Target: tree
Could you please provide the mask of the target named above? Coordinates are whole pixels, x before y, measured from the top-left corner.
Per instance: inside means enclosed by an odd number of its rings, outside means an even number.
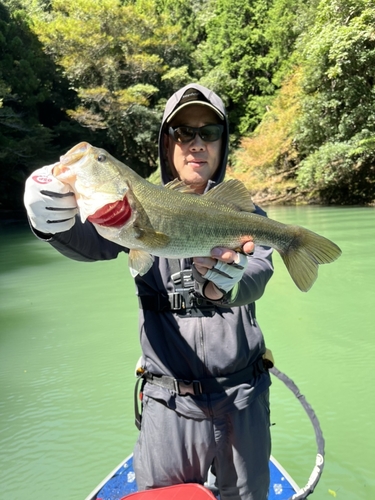
[[[170,23],[164,14],[157,14],[153,0],[140,0],[133,2],[120,2],[116,0],[77,0],[71,3],[64,0],[52,0],[50,10],[43,15],[33,17],[34,29],[45,48],[55,61],[64,68],[64,73],[75,89],[80,99],[80,105],[69,111],[70,116],[89,129],[106,131],[108,148],[115,156],[120,157],[144,176],[157,166],[157,131],[160,123],[163,98],[168,94],[178,78],[170,70],[178,68],[178,63],[187,61],[179,44],[180,28]],[[183,67],[179,76],[186,75],[186,71]]]
[[[56,158],[57,152],[54,141],[58,138],[60,143],[64,144],[64,135],[60,126],[67,118],[63,111],[63,100],[73,98],[51,60],[45,56],[37,39],[29,30],[25,11],[15,9],[11,16],[5,5],[0,5],[0,155],[1,177],[0,190],[1,208],[13,208],[22,206],[22,196],[25,179],[29,171],[49,162]],[[69,122],[65,121],[65,130],[69,129]]]
[[[272,0],[216,0],[215,8],[206,25],[207,39],[199,45],[195,56],[198,60],[200,81],[204,83],[209,82],[210,86],[226,98],[231,123],[236,124],[236,133],[242,135],[252,130],[260,120],[266,110],[266,106],[275,90],[272,80],[272,69],[267,58],[269,44],[264,35],[264,29],[267,11],[272,3]]]
[[[299,67],[301,62],[300,51],[300,40],[314,25],[317,8],[320,0],[310,0],[307,2],[304,0],[274,0],[267,13],[267,18],[265,26],[265,36],[270,46],[268,57],[274,68],[273,80],[277,88],[281,86],[285,77],[289,79],[290,73],[294,71],[294,67]]]
[[[303,64],[304,68],[302,115],[296,138],[302,158],[298,176],[301,187],[308,188],[314,193],[319,192],[325,201],[333,201],[337,203],[366,202],[375,198],[375,189],[373,160],[374,154],[375,112],[375,41],[373,29],[375,21],[375,0],[322,0],[314,27],[304,38]],[[362,175],[366,182],[358,183]],[[360,194],[359,184],[364,190]]]
[[[243,149],[237,152],[234,159],[234,174],[242,177],[244,169],[256,190],[258,199],[276,200],[288,202],[294,199],[338,204],[359,203],[372,203],[375,199],[375,157],[374,124],[375,40],[373,34],[375,10],[375,0],[324,0],[303,5],[299,0],[276,0],[270,12],[266,33],[269,42],[274,34],[269,56],[279,60],[284,53],[287,62],[274,74],[276,79],[281,78],[281,89],[253,135],[240,143]],[[284,98],[290,82],[294,82],[293,99],[288,101]]]
[[[196,45],[205,40],[206,36],[205,27],[207,21],[212,15],[212,6],[215,2],[211,0],[155,0],[155,4],[157,12],[166,16],[171,24],[180,26],[181,30],[180,43],[186,44],[189,55]],[[189,60],[191,64],[195,64],[191,57]]]
[[[300,113],[300,83],[301,75],[297,68],[290,77],[285,79],[281,88],[262,120],[251,136],[242,138],[240,146],[233,155],[233,166],[229,174],[243,181],[251,193],[254,201],[261,204],[273,202],[286,203],[301,201],[303,194],[298,190],[295,176],[296,166],[299,159],[294,140],[296,123]]]

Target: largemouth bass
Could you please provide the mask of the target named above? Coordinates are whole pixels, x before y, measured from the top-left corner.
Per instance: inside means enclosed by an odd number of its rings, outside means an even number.
[[[82,223],[87,219],[93,224],[100,235],[129,249],[129,265],[132,276],[145,274],[153,264],[153,256],[172,258],[187,258],[197,256],[210,256],[211,249],[217,246],[226,247],[240,251],[245,242],[253,240],[255,244],[270,246],[279,252],[294,282],[301,291],[308,291],[316,280],[319,264],[329,263],[340,257],[341,249],[328,239],[300,226],[287,225],[253,213],[254,207],[249,192],[240,181],[230,180],[219,185],[202,195],[194,194],[190,187],[177,180],[164,187],[153,185],[104,150],[84,142],[77,145],[60,158],[60,162],[55,167],[53,173],[59,180],[70,185],[76,196]]]

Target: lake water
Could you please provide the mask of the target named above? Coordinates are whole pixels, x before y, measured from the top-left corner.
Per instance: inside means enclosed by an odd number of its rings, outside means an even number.
[[[111,262],[79,263],[63,258],[48,245],[35,239],[24,223],[3,224],[0,229],[0,497],[9,500],[50,500],[83,499],[132,449],[137,436],[133,413],[134,366],[139,354],[137,326],[137,302],[125,255]],[[372,417],[375,411],[374,369],[375,349],[373,312],[375,308],[375,208],[273,207],[268,209],[269,216],[281,221],[303,225],[334,240],[343,250],[343,256],[334,263],[320,268],[319,279],[306,295],[295,287],[277,254],[274,258],[276,271],[263,298],[258,302],[258,319],[263,329],[268,347],[273,351],[277,367],[294,380],[317,414],[326,443],[326,461],[322,477],[313,496],[314,500],[373,500],[375,496],[375,442]],[[273,379],[271,398],[273,453],[301,487],[306,483],[315,463],[316,446],[312,427],[298,400],[277,379]]]

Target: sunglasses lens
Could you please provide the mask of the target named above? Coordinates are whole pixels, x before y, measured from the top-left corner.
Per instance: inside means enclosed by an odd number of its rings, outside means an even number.
[[[170,135],[173,137],[176,142],[181,143],[187,143],[193,140],[198,132],[202,140],[206,142],[214,142],[220,139],[224,129],[223,125],[217,124],[212,124],[210,125],[206,125],[199,128],[195,128],[186,126],[180,126],[175,128],[171,127],[169,130]]]
[[[181,126],[174,129],[173,130],[173,136],[176,142],[182,143],[186,143],[189,142],[194,139],[195,135],[195,130],[193,129],[194,128]]]
[[[221,136],[223,130],[221,126],[220,125],[212,124],[213,125],[209,125],[201,127],[199,131],[199,134],[202,139],[203,140],[207,142],[214,142],[218,140]]]

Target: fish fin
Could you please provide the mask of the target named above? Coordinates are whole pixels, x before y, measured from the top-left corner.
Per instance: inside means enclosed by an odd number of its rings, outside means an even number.
[[[183,193],[193,194],[197,194],[194,189],[194,188],[189,185],[188,186],[185,182],[178,179],[174,179],[174,180],[166,184],[164,187],[165,188],[177,191]]]
[[[307,292],[313,285],[318,275],[318,265],[333,262],[342,254],[341,250],[335,243],[324,237],[304,228],[297,226],[290,226],[290,229],[295,232],[295,236],[288,248],[286,252],[280,251],[281,256],[294,282],[301,291]]]
[[[151,267],[153,263],[154,259],[150,254],[142,250],[131,249],[129,252],[128,260],[130,273],[134,279],[138,274],[142,276],[147,273],[147,272]]]
[[[134,219],[132,223],[135,238],[142,242],[143,247],[154,248],[163,248],[169,243],[170,239],[165,233],[155,231],[147,214],[142,205],[131,189],[129,187],[128,192],[128,200],[134,214]]]
[[[222,204],[231,207],[234,211],[255,212],[255,206],[251,199],[250,193],[242,182],[236,179],[231,179],[216,186],[203,195],[207,199],[218,201]]]
[[[135,224],[133,226],[136,236],[136,238],[140,240],[143,244],[151,248],[162,248],[166,246],[170,241],[170,237],[163,233],[155,231],[151,226],[147,227],[140,227]]]

